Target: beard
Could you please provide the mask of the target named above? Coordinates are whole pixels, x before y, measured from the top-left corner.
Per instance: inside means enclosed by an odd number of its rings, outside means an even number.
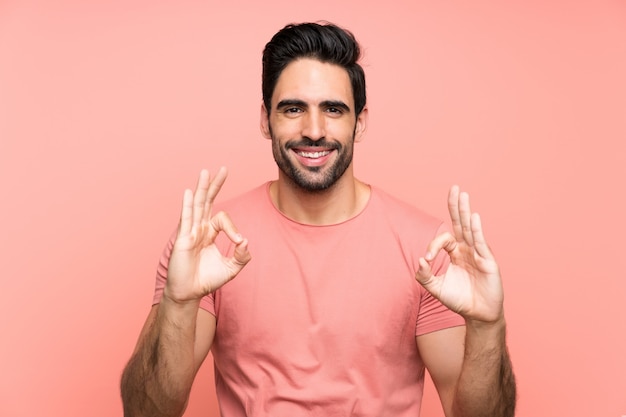
[[[306,137],[296,140],[287,141],[282,147],[274,135],[270,126],[270,133],[272,140],[272,150],[274,159],[278,167],[295,185],[308,192],[320,192],[328,189],[334,185],[343,175],[352,162],[353,156],[355,131],[353,132],[352,139],[345,146],[338,142],[330,142],[325,139],[313,140]],[[333,150],[337,153],[337,156],[330,166],[319,166],[311,167],[301,166],[294,162],[291,155],[291,149],[300,147],[319,147],[320,149]]]

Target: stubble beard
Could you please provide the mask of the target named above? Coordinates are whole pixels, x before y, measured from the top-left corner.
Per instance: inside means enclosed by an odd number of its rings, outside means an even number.
[[[341,178],[352,162],[353,156],[355,134],[353,133],[351,141],[345,146],[337,142],[329,142],[324,139],[314,141],[306,137],[298,140],[287,141],[284,146],[280,146],[279,142],[274,135],[270,126],[270,133],[272,140],[272,150],[274,159],[278,167],[285,176],[294,184],[298,187],[308,192],[321,192],[329,189]],[[337,153],[337,157],[331,166],[317,167],[306,167],[298,166],[292,160],[290,156],[291,150],[296,147],[314,147],[316,146],[326,149],[332,149]]]

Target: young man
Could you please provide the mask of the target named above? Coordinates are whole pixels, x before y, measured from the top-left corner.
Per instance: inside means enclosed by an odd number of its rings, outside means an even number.
[[[206,170],[201,173],[195,193],[186,189],[178,231],[164,252],[158,272],[154,304],[121,381],[125,416],[180,416],[184,411],[194,377],[210,349],[215,360],[216,386],[222,416],[419,416],[425,368],[431,373],[447,416],[513,416],[515,401],[515,384],[506,348],[502,285],[497,264],[485,241],[478,215],[470,212],[468,196],[453,186],[448,197],[453,233],[447,233],[441,222],[354,178],[352,162],[353,147],[367,128],[364,72],[358,63],[359,48],[352,34],[333,25],[303,24],[286,26],[266,46],[263,57],[263,103],[261,111],[261,132],[272,141],[273,154],[279,169],[279,177],[213,210],[214,201],[227,175],[222,167],[212,180]]]

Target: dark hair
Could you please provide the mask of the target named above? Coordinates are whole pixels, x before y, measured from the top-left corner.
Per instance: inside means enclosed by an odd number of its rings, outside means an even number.
[[[360,47],[352,33],[333,24],[303,23],[301,24],[289,24],[274,35],[271,40],[267,43],[263,52],[262,89],[263,101],[269,114],[271,107],[271,98],[280,75],[287,65],[300,58],[311,58],[327,63],[338,65],[347,71],[351,82],[355,107],[355,111],[357,115],[362,111],[366,103],[365,75],[361,65],[357,62],[360,57]]]

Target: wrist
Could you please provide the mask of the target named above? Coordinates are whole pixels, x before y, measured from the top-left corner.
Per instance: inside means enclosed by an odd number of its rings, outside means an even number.
[[[169,292],[167,286],[164,290],[163,295],[161,300],[161,304],[165,304],[169,307],[174,308],[180,310],[193,309],[197,310],[200,304],[201,298],[184,298],[176,297],[170,290]]]
[[[467,328],[477,331],[495,331],[504,330],[506,326],[505,318],[503,313],[496,318],[496,319],[488,321],[468,318],[465,318],[465,323]]]
[[[168,276],[168,279],[163,290],[163,298],[166,298],[170,301],[180,305],[194,304],[199,303],[203,296],[203,295],[192,294],[193,292],[181,287],[181,285],[174,284],[170,281]]]
[[[506,324],[503,316],[497,320],[488,322],[476,320],[470,320],[466,319],[466,335],[465,339],[466,353],[472,356],[486,353],[493,354],[502,350],[505,346],[506,334]]]

